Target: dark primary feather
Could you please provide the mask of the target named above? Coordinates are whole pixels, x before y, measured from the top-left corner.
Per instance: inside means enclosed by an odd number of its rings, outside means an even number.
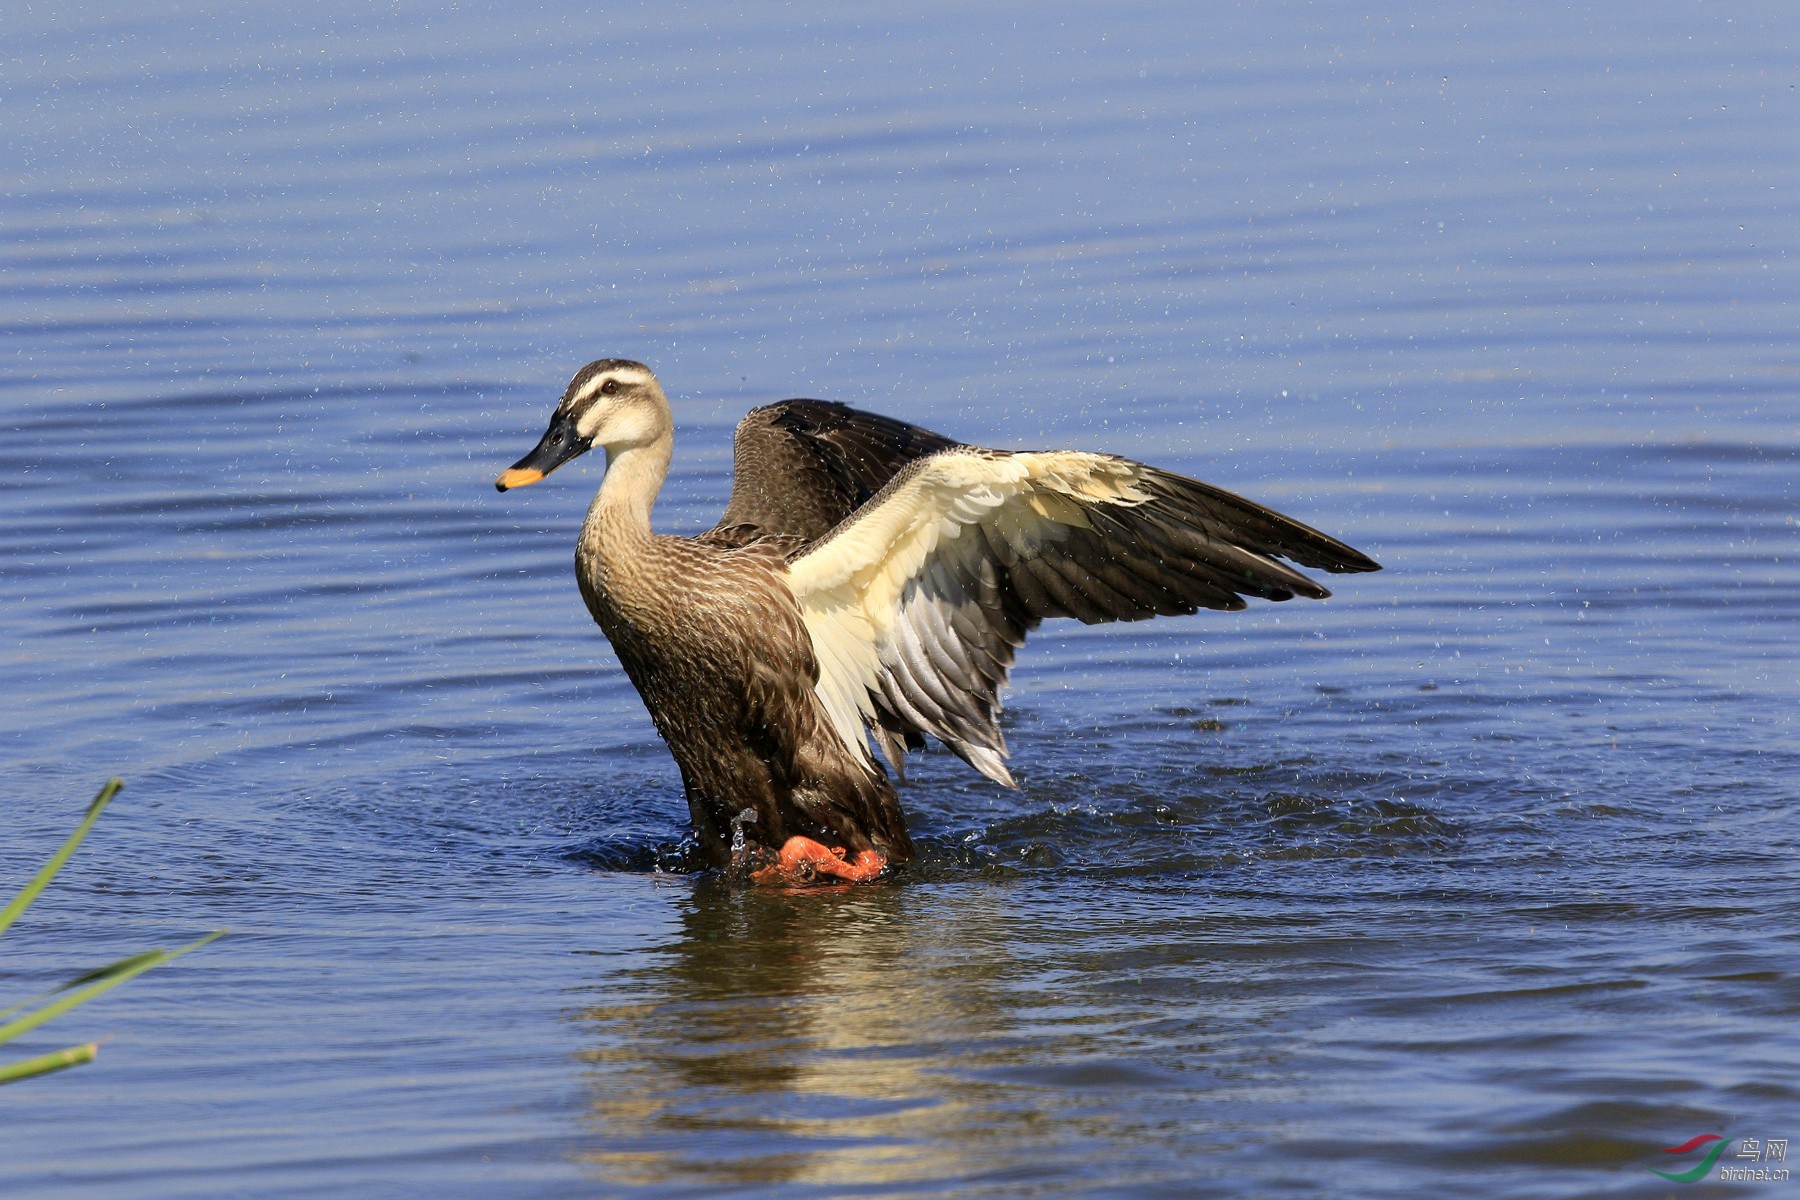
[[[783,535],[809,542],[823,536],[886,485],[907,463],[959,443],[918,426],[825,400],[791,399],[751,410],[739,424],[734,437],[734,477],[731,497],[717,525],[703,537],[718,544],[741,545],[762,536]]]
[[[1125,460],[1112,460],[1132,468],[1149,501],[1132,504],[1082,500],[1080,510],[1088,525],[1047,524],[1050,537],[1029,554],[1020,554],[992,518],[943,546],[902,597],[902,614],[876,696],[876,739],[889,759],[897,764],[903,745],[915,745],[920,732],[930,733],[987,776],[1009,785],[998,697],[1025,636],[1047,617],[1073,617],[1089,624],[1192,613],[1202,608],[1242,610],[1247,595],[1280,602],[1294,597],[1325,598],[1330,592],[1277,558],[1337,572],[1377,571],[1380,565],[1340,541],[1253,502],[1199,481]],[[920,462],[903,468],[892,487],[925,466]],[[1002,454],[958,448],[951,453]]]

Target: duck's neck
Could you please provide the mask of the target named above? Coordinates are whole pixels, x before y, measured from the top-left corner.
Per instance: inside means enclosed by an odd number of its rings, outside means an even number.
[[[672,437],[666,432],[654,439],[618,450],[607,449],[608,465],[604,479],[588,511],[582,530],[582,542],[592,553],[605,554],[609,549],[647,541],[651,535],[650,515],[671,463]]]

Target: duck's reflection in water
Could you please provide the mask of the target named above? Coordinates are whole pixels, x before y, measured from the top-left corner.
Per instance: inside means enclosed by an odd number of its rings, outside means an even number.
[[[990,935],[1005,927],[998,894],[981,888],[942,891],[902,886],[785,892],[701,884],[683,905],[681,937],[657,959],[608,989],[616,1001],[582,1008],[576,1018],[592,1028],[593,1148],[584,1155],[598,1174],[617,1186],[802,1183],[829,1188],[965,1176],[992,1110],[975,1119],[980,1082],[944,1072],[956,1062],[1007,1060],[1009,1020],[1002,997],[1007,953]]]

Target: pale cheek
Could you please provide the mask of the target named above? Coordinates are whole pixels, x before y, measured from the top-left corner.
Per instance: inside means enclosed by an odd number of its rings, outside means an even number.
[[[577,421],[576,428],[579,435],[590,442],[595,440],[598,433],[608,423],[607,419],[611,412],[613,405],[597,404],[590,407]]]

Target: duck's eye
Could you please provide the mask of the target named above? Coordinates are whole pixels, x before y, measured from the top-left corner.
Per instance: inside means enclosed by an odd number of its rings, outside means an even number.
[[[603,382],[600,389],[601,393],[609,395],[618,393],[619,387],[618,380],[609,378]]]

